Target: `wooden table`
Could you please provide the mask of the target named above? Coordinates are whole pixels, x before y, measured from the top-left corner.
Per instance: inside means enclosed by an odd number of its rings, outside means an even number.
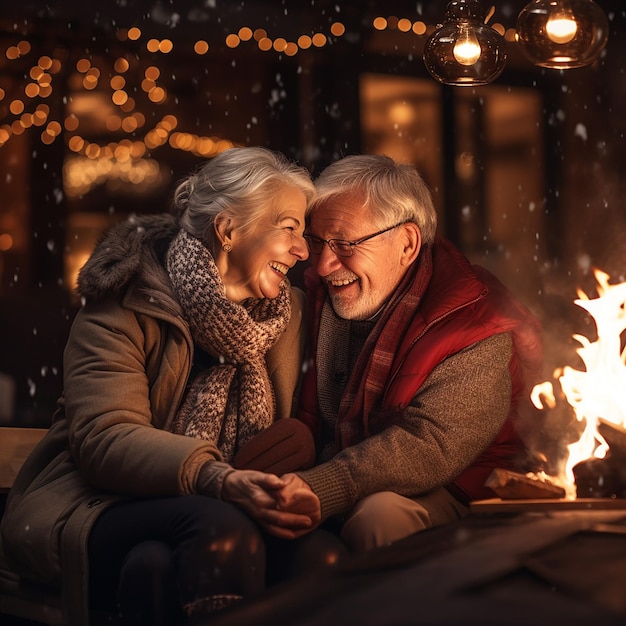
[[[269,590],[264,597],[231,610],[210,623],[214,626],[274,625],[307,626],[357,625],[361,626],[442,625],[467,626],[549,625],[622,626],[626,623],[626,508],[623,501],[610,507],[578,508],[561,507],[558,502],[525,510],[501,507],[494,512],[484,508],[458,523],[420,533],[395,544],[364,555],[356,555],[331,572],[310,575]]]

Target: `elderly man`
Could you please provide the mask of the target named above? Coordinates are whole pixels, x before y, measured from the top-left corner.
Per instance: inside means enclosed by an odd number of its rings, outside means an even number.
[[[289,475],[292,492],[310,490],[319,498],[322,522],[333,523],[351,550],[365,550],[398,540],[415,532],[463,518],[471,500],[496,495],[483,485],[494,467],[517,469],[525,455],[523,442],[515,428],[520,398],[527,393],[530,378],[540,367],[540,328],[530,313],[486,270],[473,266],[451,243],[436,235],[436,215],[429,190],[415,169],[379,155],[348,156],[329,166],[316,181],[318,195],[304,234],[313,260],[306,278],[311,307],[312,359],[304,384],[300,418],[312,429],[319,450],[315,468]],[[288,490],[284,493],[284,506],[289,507]]]

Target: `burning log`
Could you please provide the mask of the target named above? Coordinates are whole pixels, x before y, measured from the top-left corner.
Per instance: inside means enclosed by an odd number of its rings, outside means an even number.
[[[605,420],[600,419],[597,426],[597,430],[609,446],[609,450],[604,458],[591,458],[580,462],[572,468],[575,478],[577,498],[626,498],[626,429]]]
[[[546,499],[563,498],[566,493],[564,489],[551,483],[549,480],[542,478],[535,474],[523,474],[499,468],[495,468],[486,481],[484,485],[490,488],[502,499]]]

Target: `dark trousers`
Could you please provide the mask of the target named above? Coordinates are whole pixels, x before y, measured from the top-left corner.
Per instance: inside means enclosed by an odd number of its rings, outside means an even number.
[[[208,497],[194,495],[118,502],[100,516],[90,535],[88,553],[90,572],[90,605],[93,609],[118,610],[122,622],[137,625],[172,625],[184,623],[185,615],[183,608],[202,604],[208,598],[253,598],[270,585],[319,567],[335,563],[347,550],[333,533],[319,529],[295,541],[280,540],[269,536],[241,510],[232,504]]]

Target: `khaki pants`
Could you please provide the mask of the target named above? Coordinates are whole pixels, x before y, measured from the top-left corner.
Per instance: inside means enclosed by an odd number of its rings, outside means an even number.
[[[341,537],[352,551],[364,551],[389,544],[422,530],[459,520],[469,514],[469,509],[458,501],[443,487],[428,494],[413,498],[404,497],[393,492],[378,492],[364,498],[353,508],[341,530]]]

